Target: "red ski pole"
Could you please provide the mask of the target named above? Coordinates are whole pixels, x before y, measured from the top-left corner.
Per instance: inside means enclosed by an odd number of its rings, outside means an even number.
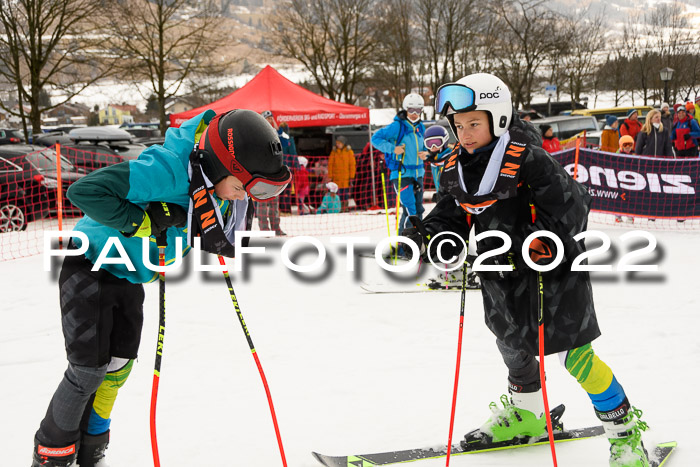
[[[554,437],[551,418],[546,387],[544,359],[544,330],[543,305],[544,301],[543,296],[543,287],[542,274],[539,270],[537,273],[538,303],[538,331],[539,353],[539,362],[540,376],[547,426],[552,457],[554,467],[557,467],[557,462]]]
[[[230,294],[233,305],[247,340],[257,367],[259,371],[266,394],[276,435],[282,461],[283,466],[287,467],[286,459],[277,420],[275,411],[268,384],[255,348],[251,337],[239,306],[228,271],[224,270],[223,272]],[[221,265],[225,267],[226,265],[224,258],[219,254],[218,258]]]
[[[159,328],[154,371],[151,397],[150,414],[150,431],[153,459],[155,467],[160,467],[156,430],[156,408],[159,382],[162,352],[163,348],[165,324],[165,276],[164,272],[160,272],[159,295]],[[165,249],[167,245],[167,235],[165,232],[156,239],[159,253],[159,264],[161,267],[165,266]]]
[[[465,311],[466,291],[467,265],[465,252],[465,262],[463,266],[463,276],[462,283],[461,302],[459,322],[458,340],[456,366],[451,412],[447,447],[446,466],[449,466],[452,447],[452,439],[456,406],[461,357],[464,315]]]

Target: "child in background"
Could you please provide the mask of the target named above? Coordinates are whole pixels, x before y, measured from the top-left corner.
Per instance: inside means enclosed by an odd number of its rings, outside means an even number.
[[[634,148],[635,150],[635,141],[633,137],[629,135],[622,135],[619,140],[619,148],[617,152],[618,154],[631,155],[635,155]],[[615,222],[619,223],[623,221],[623,217],[616,214],[615,218]],[[628,222],[634,222],[634,217],[627,217]]]
[[[445,162],[452,150],[447,144],[449,137],[446,129],[440,125],[436,124],[426,130],[424,136],[424,144],[429,153],[426,159],[431,165],[431,170],[436,192],[433,202],[439,201],[439,195],[440,187],[439,180]]]
[[[338,186],[335,182],[330,182],[325,185],[329,191],[324,195],[322,202],[318,209],[317,208],[316,214],[320,214],[327,213],[331,214],[334,213],[339,213],[341,210],[341,202],[340,198],[337,194],[338,190]]]
[[[294,182],[297,198],[297,203],[299,211],[299,215],[310,214],[310,207],[306,206],[305,201],[310,192],[309,178],[307,169],[308,159],[299,155],[298,160],[300,167],[294,172]]]
[[[635,145],[635,141],[633,137],[629,135],[622,135],[619,140],[619,147],[617,152],[618,154],[635,155],[634,149]]]

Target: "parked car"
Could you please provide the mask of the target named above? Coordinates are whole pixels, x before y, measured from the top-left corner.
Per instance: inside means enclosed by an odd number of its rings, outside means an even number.
[[[53,216],[58,213],[57,202],[58,195],[57,164],[57,154],[53,149],[39,146],[17,144],[0,146],[0,158],[10,163],[13,167],[21,169],[21,178],[16,171],[12,179],[15,184],[13,192],[18,194],[22,189],[24,193],[22,204],[27,212],[24,213],[25,219]],[[61,157],[61,185],[63,196],[63,215],[81,215],[79,209],[71,204],[64,193],[72,183],[85,175],[65,158]],[[31,187],[26,184],[27,179],[34,182]],[[18,186],[20,179],[25,183],[22,187]]]
[[[25,138],[21,130],[9,128],[0,128],[0,144],[19,144],[25,142]]]
[[[555,137],[561,141],[571,138],[584,131],[589,132],[595,132],[600,129],[597,121],[594,116],[575,116],[560,116],[550,117],[542,119],[532,120],[531,122],[539,131],[539,126],[545,124],[551,126]]]
[[[81,171],[85,173],[107,166],[137,158],[147,145],[133,142],[133,136],[124,130],[111,127],[82,127],[70,130],[68,134],[56,132],[46,134],[37,138],[37,142],[46,146],[50,146],[57,143],[61,144],[61,155],[65,157]]]
[[[0,233],[25,230],[28,223],[48,212],[48,191],[42,183],[42,176],[32,171],[28,171],[7,159],[0,157]]]

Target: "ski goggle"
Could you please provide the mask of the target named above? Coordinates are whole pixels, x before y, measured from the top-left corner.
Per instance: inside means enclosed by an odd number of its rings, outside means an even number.
[[[424,140],[425,147],[432,151],[436,151],[440,150],[444,146],[448,139],[447,135],[442,137],[440,136],[432,136],[434,137],[429,137]]]
[[[249,196],[257,201],[262,201],[274,198],[280,195],[290,182],[292,177],[288,168],[284,165],[274,174],[270,175],[252,174],[245,169],[237,160],[234,153],[229,151],[221,140],[218,130],[219,118],[226,114],[220,114],[213,118],[200,139],[199,145],[199,149],[204,150],[204,142],[208,139],[218,159],[231,174],[240,180]],[[282,152],[281,144],[278,141],[269,143],[271,153]],[[209,128],[216,128],[217,130],[209,134]]]
[[[472,89],[462,84],[451,83],[441,86],[437,91],[435,99],[435,109],[445,116],[449,106],[456,112],[463,112],[472,110],[475,106],[475,94]]]
[[[406,109],[407,113],[410,113],[419,114],[422,112],[422,108],[418,108],[410,107]]]

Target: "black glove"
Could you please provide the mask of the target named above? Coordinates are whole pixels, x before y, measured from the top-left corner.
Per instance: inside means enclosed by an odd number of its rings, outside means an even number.
[[[685,141],[689,140],[690,138],[691,140],[691,135],[688,133],[687,133],[683,135]]]
[[[183,227],[187,225],[187,212],[177,204],[164,202],[150,202],[145,211],[150,221],[150,234],[157,238],[166,232],[168,228],[172,226],[179,227]]]
[[[481,264],[483,266],[510,266],[513,270],[497,271],[475,271],[477,275],[482,281],[487,280],[497,280],[512,279],[518,277],[523,270],[522,265],[518,264],[517,255],[510,251],[509,253],[490,257],[485,259]]]
[[[410,216],[409,219],[414,227],[405,228],[402,234],[415,242],[418,247],[423,260],[437,262],[441,257],[446,260],[459,256],[463,248],[463,244],[458,239],[452,238],[448,235],[441,236],[438,240],[431,242],[431,238],[436,234],[428,230],[417,216]],[[410,247],[406,246],[403,251],[410,257],[412,253]]]

